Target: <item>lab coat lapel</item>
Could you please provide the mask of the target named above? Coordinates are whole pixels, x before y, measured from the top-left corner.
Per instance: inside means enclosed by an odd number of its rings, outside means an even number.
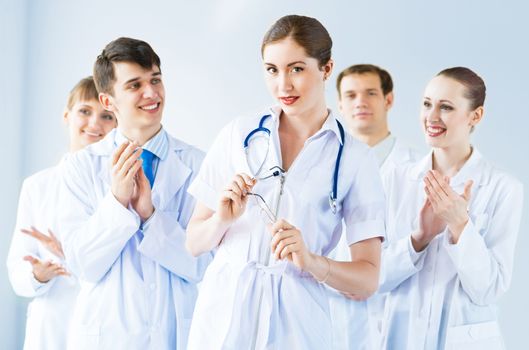
[[[91,153],[100,157],[100,164],[98,173],[98,177],[101,179],[104,184],[110,187],[111,185],[111,157],[116,147],[115,142],[116,129],[113,129],[104,139],[97,143],[90,146],[88,150]]]
[[[166,159],[159,163],[153,188],[152,190],[153,194],[153,204],[160,209],[164,210],[178,192],[186,182],[191,174],[191,170],[187,165],[183,163],[179,156],[179,149],[173,145],[171,145]]]
[[[483,164],[483,159],[479,151],[474,147],[472,154],[464,165],[456,175],[452,178],[450,183],[452,187],[462,190],[464,189],[464,184],[469,180],[473,180],[472,188],[476,188],[484,184],[488,181],[488,175],[484,168]]]

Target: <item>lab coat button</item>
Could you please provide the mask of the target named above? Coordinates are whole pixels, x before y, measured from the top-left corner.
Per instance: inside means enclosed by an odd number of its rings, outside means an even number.
[[[151,283],[149,286],[150,290],[154,290],[156,287],[155,283]]]

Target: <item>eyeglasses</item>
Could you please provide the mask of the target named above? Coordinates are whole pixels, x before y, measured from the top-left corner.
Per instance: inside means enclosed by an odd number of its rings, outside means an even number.
[[[261,210],[261,213],[267,218],[270,223],[274,223],[278,220],[276,216],[272,211],[264,199],[260,194],[249,192],[247,192],[247,195],[251,195],[255,200],[257,205],[258,205]]]
[[[261,195],[253,192],[249,192],[246,194],[254,197],[257,204],[261,210],[261,213],[265,215],[267,219],[270,223],[275,223],[278,219],[269,206]],[[278,166],[274,166],[268,170],[271,172],[267,175],[259,177],[254,177],[254,179],[262,181],[273,177],[283,176],[285,170]]]

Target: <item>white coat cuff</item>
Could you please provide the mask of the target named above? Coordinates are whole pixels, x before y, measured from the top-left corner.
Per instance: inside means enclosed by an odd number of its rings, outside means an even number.
[[[140,230],[142,231],[146,231],[147,229],[148,231],[149,225],[152,221],[152,219],[155,215],[157,211],[155,207],[154,210],[150,217],[144,222],[140,224]]]
[[[425,249],[420,252],[415,251],[415,250],[412,243],[411,235],[410,235],[408,240],[408,251],[410,255],[411,260],[415,266],[417,264],[419,260],[424,254],[426,250],[427,249]]]
[[[145,232],[144,237],[138,249],[140,253],[150,258],[181,278],[188,281],[197,281],[201,279],[206,267],[206,261],[202,258],[195,258],[185,249],[185,230],[177,220],[177,214],[169,212],[164,212],[157,210],[149,225],[149,230]]]
[[[32,287],[35,292],[35,296],[38,296],[46,293],[51,287],[54,283],[56,278],[52,278],[52,279],[45,283],[39,282],[31,272],[31,277],[30,282]]]
[[[134,211],[124,207],[110,191],[103,199],[99,204],[98,212],[108,213],[112,217],[110,217],[108,222],[113,222],[120,227],[125,223],[133,219],[137,223],[137,227],[139,227],[141,220],[138,215]]]
[[[474,224],[471,219],[469,219],[462,232],[457,243],[453,245],[450,240],[450,235],[447,231],[444,238],[443,243],[457,270],[465,269],[469,269],[478,273],[482,270],[483,259],[488,259],[488,250],[483,239],[476,230]]]

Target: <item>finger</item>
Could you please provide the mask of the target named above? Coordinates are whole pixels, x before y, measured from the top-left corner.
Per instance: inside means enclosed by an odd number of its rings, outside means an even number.
[[[439,172],[435,171],[434,174],[436,174],[436,180],[438,183],[440,187],[447,196],[449,198],[453,200],[456,199],[457,194],[452,188],[450,185],[450,177],[446,176],[442,176]]]
[[[33,227],[32,226],[30,230],[26,229],[21,229],[21,233],[22,232],[40,241],[41,242],[46,243],[49,239],[49,237],[45,235]]]
[[[446,183],[443,176],[439,173],[437,171],[433,170],[428,173],[427,177],[430,181],[434,189],[438,192],[441,197],[445,196],[448,197],[451,190],[450,186],[446,184]]]
[[[471,189],[473,185],[473,180],[468,180],[465,184],[464,191],[463,195],[462,195],[464,199],[468,202],[470,201],[471,193]]]
[[[30,262],[33,266],[39,263],[40,261],[36,258],[32,256],[28,255],[23,257],[23,260],[26,261]]]
[[[241,196],[246,195],[246,193],[250,190],[251,186],[247,185],[247,184],[244,178],[239,174],[237,174],[234,178],[232,184],[232,189],[235,184],[240,190],[240,194]]]
[[[137,149],[139,150],[133,154],[127,159],[125,161],[122,166],[119,170],[118,174],[119,174],[123,177],[127,177],[132,170],[132,169],[136,167],[137,163],[140,163],[140,167],[143,161],[140,157],[141,155],[141,149]],[[136,175],[137,171],[133,171],[132,175]]]
[[[57,237],[55,236],[51,230],[52,229],[48,229],[48,231],[49,237],[50,237],[56,241],[58,241]]]
[[[117,176],[121,178],[125,178],[127,175],[129,171],[138,160],[140,155],[141,155],[141,152],[137,154],[132,154],[132,156],[125,158],[125,155],[126,149],[119,160],[117,164],[113,166],[112,171],[113,171],[113,175]]]
[[[127,141],[125,141],[117,148],[113,154],[112,159],[112,163],[113,167],[118,161],[121,155],[126,148],[129,144],[129,142]]]
[[[136,159],[131,165],[124,176],[124,177],[127,181],[131,181],[135,179],[137,175],[139,175],[141,171],[143,173],[142,163],[143,163],[142,159]]]
[[[234,205],[239,206],[237,207],[242,207],[242,204],[240,196],[239,196],[232,191],[224,191],[223,193],[223,197],[221,200],[225,202],[227,202],[232,201]]]
[[[123,169],[128,170],[132,165],[130,161],[126,167],[125,164],[126,162],[132,159],[134,159],[132,160],[138,159],[141,154],[142,150],[141,148],[137,148],[137,146],[136,142],[130,142],[123,152],[121,154],[115,166],[118,170],[118,171],[122,171]]]
[[[432,192],[432,190],[427,187],[425,187],[425,191],[427,196],[427,202],[425,207],[424,208],[424,212],[431,208],[434,212],[436,212],[440,206],[442,202],[442,201],[439,197],[436,192]]]
[[[56,271],[55,272],[56,275],[64,276],[68,276],[72,275],[64,268],[62,268]]]
[[[279,232],[272,237],[271,242],[271,248],[272,252],[276,251],[281,241],[286,239],[290,239],[290,238],[295,236],[296,232],[297,231],[291,230],[285,230],[287,231],[283,231]]]
[[[444,177],[435,170],[430,170],[426,175],[426,177],[429,181],[432,187],[441,195],[443,194],[448,195],[444,190],[443,186],[444,182],[445,184]]]
[[[227,190],[232,192],[236,194],[237,196],[241,197],[247,193],[246,189],[245,188],[244,182],[243,182],[240,184],[235,178],[230,184],[227,189]]]
[[[288,258],[290,254],[297,253],[299,250],[299,246],[297,243],[299,242],[294,242],[296,243],[289,244],[284,247],[280,252],[279,255],[279,259],[284,260],[282,259]]]
[[[53,261],[49,260],[48,260],[44,262],[42,262],[42,265],[46,268],[48,268],[54,265],[56,265]]]
[[[436,204],[446,198],[446,193],[445,195],[442,191],[442,196],[439,190],[435,188],[430,178],[426,177],[424,180],[426,192],[428,198],[432,204]]]
[[[65,267],[60,264],[58,264],[54,263],[50,268],[51,268],[53,272],[57,274],[57,273],[64,272],[66,271]]]
[[[149,180],[145,174],[143,167],[140,166],[140,167],[137,172],[137,182],[141,189],[144,190],[149,190],[149,192],[151,188]]]
[[[254,186],[257,181],[256,179],[251,177],[248,175],[244,173],[239,173],[241,174],[238,174],[244,181],[246,185],[249,189],[250,190]]]
[[[281,230],[286,230],[295,229],[295,227],[283,219],[278,219],[272,226],[272,232],[274,235]]]
[[[284,255],[283,252],[284,252],[286,247],[290,245],[296,244],[298,241],[298,237],[293,236],[282,239],[278,242],[272,251],[274,252],[274,255],[276,259],[283,259],[286,253]]]
[[[63,253],[62,247],[59,242],[59,246],[58,244],[57,248],[54,253],[55,254],[60,258],[64,260],[65,258],[64,251]]]

